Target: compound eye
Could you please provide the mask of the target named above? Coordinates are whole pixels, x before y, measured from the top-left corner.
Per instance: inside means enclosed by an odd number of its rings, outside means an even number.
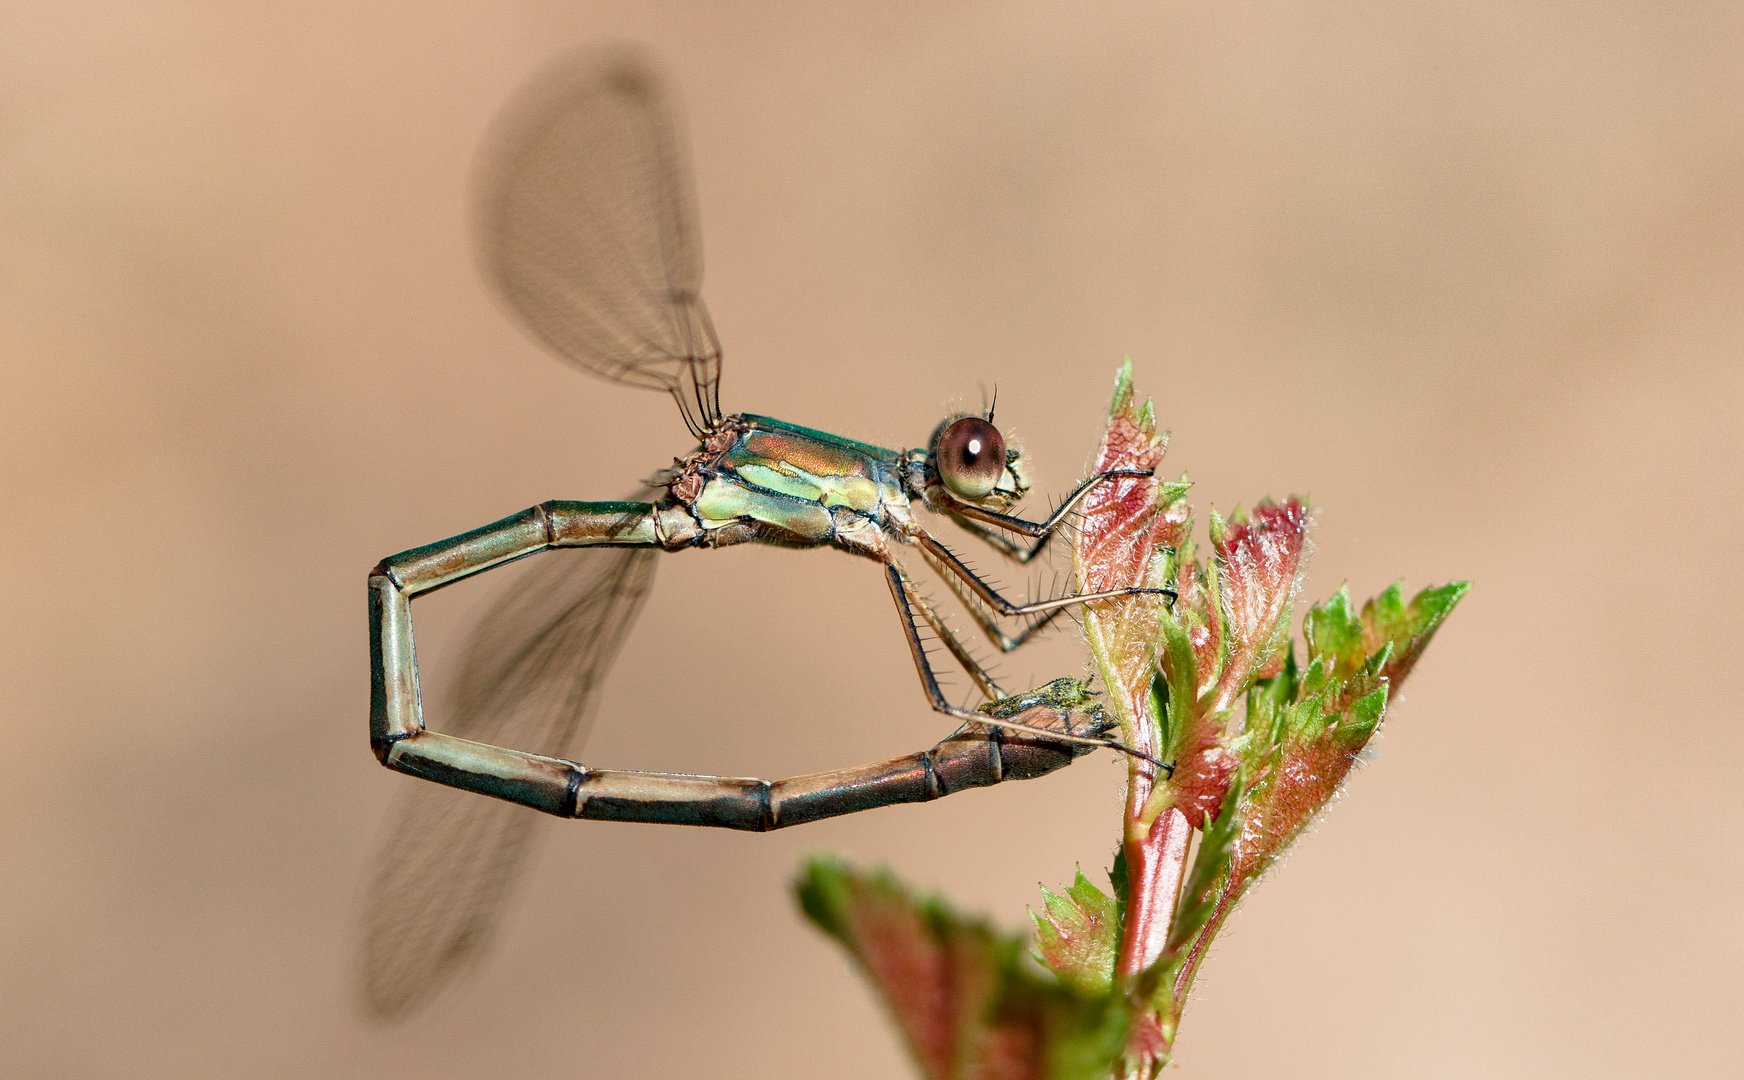
[[[1006,467],[1007,458],[1003,437],[991,423],[978,417],[965,417],[950,424],[939,438],[936,453],[937,468],[945,484],[954,494],[969,500],[981,499],[994,491]]]

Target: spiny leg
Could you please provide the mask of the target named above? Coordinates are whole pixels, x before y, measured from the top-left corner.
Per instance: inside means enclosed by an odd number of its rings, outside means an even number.
[[[945,493],[945,504],[938,508],[950,513],[959,526],[1023,566],[1044,551],[1049,540],[1065,525],[1078,504],[1095,484],[1112,478],[1142,478],[1154,475],[1150,470],[1106,470],[1080,483],[1043,522],[1033,522],[962,503]],[[940,571],[988,639],[1003,652],[1012,652],[1046,627],[1066,608],[1056,607],[1014,635],[1007,634],[983,605],[983,597],[993,590],[941,544],[922,544],[923,555]],[[1021,546],[981,521],[990,522],[1019,533],[1040,537],[1034,545]]]
[[[959,523],[998,550],[1022,564],[1028,563],[1043,551],[1057,528],[1073,513],[1077,505],[1096,484],[1114,478],[1144,478],[1154,475],[1150,470],[1108,470],[1092,476],[1079,484],[1046,519],[1037,522],[985,509],[957,499],[943,491],[943,509],[959,519]],[[1008,531],[1035,538],[1036,544],[1025,547],[970,522],[981,522]]]
[[[1046,551],[1053,536],[1062,529],[1069,527],[1066,522],[1059,522],[1035,543],[1030,545],[1019,544],[995,529],[957,513],[954,507],[949,507],[951,515],[956,525],[1020,565],[1026,565]]]
[[[1001,615],[1007,617],[1041,614],[1077,604],[1143,594],[1165,595],[1173,598],[1177,595],[1173,590],[1147,587],[1133,587],[1074,595],[1016,605],[1003,597],[961,561],[954,553],[924,531],[916,530],[915,541],[937,560],[942,569],[959,578],[979,599]]]
[[[931,550],[923,546],[921,550],[924,557],[941,575],[951,589],[963,602],[964,606],[986,637],[1003,653],[1009,653],[1025,644],[1032,636],[1048,627],[1066,608],[1062,607],[1046,613],[1030,623],[1014,636],[1007,634],[978,598],[954,571],[950,570]]]
[[[981,691],[990,699],[1003,698],[1005,694],[994,678],[967,648],[928,599],[920,594],[912,578],[897,565],[896,571],[902,579],[909,599],[936,635]]]
[[[915,620],[915,612],[906,577],[894,561],[887,561],[886,566],[888,583],[898,610],[915,665],[930,703],[935,711],[962,719],[1054,740],[1084,745],[1106,747],[1137,757],[1171,773],[1172,768],[1142,752],[1128,747],[1114,739],[1063,734],[958,708],[950,704],[943,694],[929,660]]]

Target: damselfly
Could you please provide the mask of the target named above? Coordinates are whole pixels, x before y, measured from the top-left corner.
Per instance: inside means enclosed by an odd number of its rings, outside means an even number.
[[[1048,772],[1099,745],[1124,750],[1070,679],[1009,699],[916,587],[893,553],[911,546],[953,585],[988,638],[1008,652],[1069,605],[1159,590],[1129,589],[1014,604],[985,582],[915,519],[916,503],[943,515],[1021,564],[1036,556],[1092,485],[1125,473],[1102,473],[1083,482],[1044,520],[1028,521],[1009,512],[1028,489],[1020,454],[1007,446],[991,414],[948,416],[923,449],[891,450],[752,414],[724,415],[718,402],[721,352],[699,290],[702,267],[688,173],[660,83],[645,60],[623,54],[570,63],[536,87],[510,115],[485,190],[481,235],[490,275],[512,309],[557,355],[612,382],[670,392],[698,446],[655,479],[644,501],[548,502],[479,529],[384,559],[369,578],[372,667],[371,745],[388,768],[496,798],[463,803],[414,795],[401,811],[374,886],[365,947],[366,987],[373,1007],[388,1015],[406,1011],[488,935],[503,897],[525,859],[532,818],[513,803],[561,816],[764,830]],[[880,563],[931,708],[965,722],[960,731],[929,751],[882,763],[780,782],[591,769],[566,759],[588,719],[598,688],[650,585],[656,554],[743,543],[839,548]],[[424,728],[409,603],[420,595],[535,553],[567,548],[587,550],[535,567],[476,627],[463,662],[449,733]],[[923,646],[924,622],[995,705],[971,712],[946,700]],[[998,617],[1030,617],[1017,633],[1005,633]]]

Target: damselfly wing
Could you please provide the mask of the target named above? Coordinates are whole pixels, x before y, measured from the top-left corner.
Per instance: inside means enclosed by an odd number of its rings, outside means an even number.
[[[527,327],[558,356],[614,382],[672,393],[694,434],[719,420],[720,349],[700,293],[703,265],[689,172],[661,80],[648,60],[628,51],[578,57],[560,64],[507,108],[489,149],[478,217],[478,247],[488,277]],[[449,702],[447,727],[459,738],[562,758],[580,751],[604,679],[651,586],[657,553],[645,548],[593,549],[551,553],[527,569],[470,629]],[[435,785],[415,785],[402,796],[372,884],[365,924],[363,987],[371,1010],[387,1018],[405,1015],[434,993],[486,945],[530,858],[539,817],[520,806]]]

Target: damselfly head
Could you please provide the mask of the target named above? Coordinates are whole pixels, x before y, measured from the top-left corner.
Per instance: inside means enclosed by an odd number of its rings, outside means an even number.
[[[990,499],[1007,505],[1015,501],[1029,488],[1021,464],[1021,452],[1007,447],[1004,437],[989,419],[971,415],[949,419],[935,432],[930,452],[932,470],[947,490],[958,498],[972,503]]]

